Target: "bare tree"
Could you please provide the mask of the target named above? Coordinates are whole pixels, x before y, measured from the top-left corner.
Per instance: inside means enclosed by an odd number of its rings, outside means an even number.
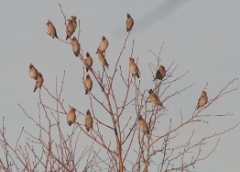
[[[89,110],[93,119],[93,127],[86,130],[84,121],[78,118],[85,118],[87,109],[76,109],[77,119],[72,127],[70,135],[63,128],[67,126],[66,117],[69,107],[67,102],[64,102],[63,96],[65,76],[65,70],[61,82],[56,78],[56,92],[54,93],[48,90],[45,86],[39,91],[38,118],[36,119],[30,114],[25,109],[21,104],[17,104],[22,110],[25,115],[35,126],[33,131],[25,130],[23,127],[15,143],[10,143],[7,138],[6,126],[3,117],[0,133],[0,140],[2,152],[4,153],[0,160],[0,171],[113,171],[117,171],[121,172],[126,171],[165,171],[190,171],[196,166],[199,161],[206,160],[215,150],[219,141],[217,136],[225,134],[239,125],[239,122],[230,127],[211,134],[199,137],[195,134],[196,131],[192,124],[201,125],[208,123],[208,119],[229,118],[233,114],[215,114],[211,115],[204,113],[207,108],[226,95],[238,89],[231,87],[238,78],[234,79],[224,86],[215,97],[209,100],[204,106],[194,110],[191,114],[187,115],[181,114],[181,121],[176,121],[168,116],[169,110],[167,104],[168,101],[185,92],[195,84],[188,84],[183,88],[173,92],[171,88],[179,81],[186,76],[188,72],[178,75],[175,74],[178,66],[173,63],[167,67],[165,75],[155,80],[157,74],[161,74],[159,67],[161,63],[161,53],[164,43],[157,55],[150,51],[155,60],[147,64],[152,77],[152,88],[144,88],[144,80],[140,80],[129,72],[125,73],[122,69],[121,60],[131,33],[131,30],[127,35],[123,43],[122,48],[114,64],[110,65],[112,69],[108,70],[104,65],[101,71],[97,71],[92,67],[87,66],[92,77],[96,84],[92,89],[100,88],[101,94],[95,94],[89,89],[87,95],[82,98],[89,99]],[[77,56],[82,64],[82,82],[84,83],[86,65],[82,48]],[[103,109],[111,122],[109,123],[103,120],[97,113],[99,108]],[[185,128],[188,130],[188,137],[180,144],[176,144]],[[133,57],[134,49],[134,39],[132,44],[130,57],[135,59],[136,67],[141,62],[141,58]],[[215,145],[209,152],[203,151],[208,145],[208,140],[216,140]],[[150,89],[155,95],[161,103],[151,102],[149,97]],[[87,138],[92,140],[92,144],[83,148],[81,144],[85,140],[81,138]],[[65,26],[67,29],[67,19],[60,4],[61,12],[63,16]],[[78,22],[78,34],[77,39],[80,43],[80,19]],[[72,43],[62,39],[58,36],[57,40],[67,44]],[[42,92],[47,93],[43,101],[42,96]],[[45,102],[46,99],[51,100],[51,105]],[[140,79],[145,74],[140,72]],[[119,86],[122,93],[118,93]],[[60,88],[58,86],[60,82]]]

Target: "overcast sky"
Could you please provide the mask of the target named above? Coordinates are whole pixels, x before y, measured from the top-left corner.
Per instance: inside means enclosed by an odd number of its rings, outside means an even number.
[[[34,125],[27,119],[17,104],[19,103],[33,116],[38,114],[37,102],[39,102],[38,91],[33,94],[34,82],[28,75],[28,67],[30,62],[42,72],[45,86],[54,93],[56,77],[60,80],[65,69],[66,74],[64,96],[66,105],[72,105],[79,108],[86,107],[83,111],[90,105],[80,96],[83,96],[82,75],[82,65],[72,52],[71,46],[48,36],[46,24],[49,18],[56,27],[59,37],[64,39],[66,35],[63,17],[58,4],[61,3],[67,18],[74,14],[81,22],[81,32],[80,41],[84,55],[88,50],[94,59],[94,66],[96,70],[101,70],[95,52],[103,34],[110,42],[107,53],[107,58],[110,65],[110,72],[113,67],[114,60],[118,57],[126,35],[125,27],[126,13],[129,12],[135,20],[135,24],[130,36],[124,54],[128,60],[133,40],[135,40],[134,57],[139,57],[139,67],[142,74],[149,70],[147,63],[155,62],[150,50],[157,54],[164,42],[161,58],[162,62],[166,68],[172,63],[179,66],[175,75],[180,75],[188,71],[188,75],[174,87],[181,89],[188,85],[195,83],[191,88],[173,101],[166,102],[166,106],[170,109],[171,115],[182,112],[187,114],[192,112],[202,91],[208,82],[207,91],[210,100],[230,81],[239,77],[240,53],[240,1],[236,0],[180,0],[130,1],[71,1],[23,1],[14,2],[4,1],[0,3],[1,28],[0,37],[0,77],[1,81],[0,98],[0,117],[6,116],[5,123],[9,139],[13,141],[16,137],[15,133],[23,127],[30,128]],[[240,168],[239,158],[240,150],[239,127],[226,135],[222,136],[216,151],[206,160],[198,164],[195,170],[209,172],[224,172],[228,171],[237,172]],[[215,131],[221,131],[230,127],[240,121],[240,98],[239,89],[235,92],[227,95],[210,107],[206,113],[213,114],[224,114],[231,113],[237,115],[224,120],[216,120],[208,125],[213,126]],[[142,75],[141,80],[148,82],[145,89],[149,89],[151,82],[151,75]],[[205,130],[200,130],[201,135],[208,132]],[[233,86],[238,87],[239,80]],[[125,68],[128,69],[128,61]],[[94,90],[96,95],[98,90]],[[48,101],[46,96],[44,101]],[[213,142],[217,142],[217,137]],[[213,147],[213,143],[209,149]]]

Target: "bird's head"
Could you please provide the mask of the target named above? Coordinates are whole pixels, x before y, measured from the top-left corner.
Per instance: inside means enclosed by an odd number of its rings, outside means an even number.
[[[49,21],[45,24],[48,25],[52,22],[49,20],[47,20]]]
[[[91,113],[89,109],[88,109],[86,113],[87,115],[91,115]]]
[[[72,20],[75,21],[76,21],[77,16],[76,18],[76,16],[71,16]]]
[[[70,110],[74,111],[77,110],[73,107],[69,105],[70,109]]]
[[[77,40],[75,36],[74,38],[73,36],[72,41],[76,41]]]
[[[160,65],[160,68],[164,70],[165,70],[165,67],[162,65]]]
[[[202,94],[206,96],[207,96],[207,92],[206,91],[202,91]]]
[[[149,91],[149,94],[153,93],[153,90],[151,88]]]
[[[134,62],[134,58],[130,57],[129,60],[130,61]]]

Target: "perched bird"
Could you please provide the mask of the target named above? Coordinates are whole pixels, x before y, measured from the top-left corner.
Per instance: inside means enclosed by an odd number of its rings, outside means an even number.
[[[86,78],[84,82],[85,92],[85,94],[88,94],[89,91],[91,91],[93,83],[91,78],[89,74],[88,75],[87,73]]]
[[[162,80],[166,75],[166,71],[164,66],[162,65],[160,65],[159,69],[157,71],[153,81],[157,79]]]
[[[102,36],[102,40],[97,50],[96,55],[99,51],[103,53],[104,53],[107,48],[109,43],[107,39],[106,40],[105,36]]]
[[[134,61],[134,60],[131,56],[129,59],[129,70],[134,77],[137,76],[138,79],[140,77],[139,72],[139,71],[138,67]]]
[[[98,52],[98,58],[100,62],[103,67],[106,66],[109,70],[109,66],[108,68],[109,64],[108,65],[107,61],[103,54],[99,49]]]
[[[29,76],[34,79],[36,80],[37,79],[38,71],[30,62],[29,69]]]
[[[153,104],[162,106],[162,104],[158,97],[153,91],[151,88],[149,91],[149,96],[148,97]]]
[[[88,72],[88,70],[92,67],[93,63],[93,61],[88,51],[86,54],[86,60],[85,58],[84,63],[86,67],[86,72]]]
[[[68,19],[68,24],[66,28],[66,32],[67,36],[66,35],[66,40],[71,37],[74,31],[74,27],[73,22],[71,19]]]
[[[48,33],[54,40],[54,37],[58,38],[56,30],[54,26],[50,20],[49,19],[47,23],[48,29]]]
[[[134,24],[134,20],[133,19],[129,13],[127,13],[126,27],[127,32],[131,31]]]
[[[70,108],[70,109],[67,115],[67,122],[70,127],[73,123],[74,123],[76,119],[75,108],[71,107]]]
[[[202,93],[198,101],[197,109],[200,107],[202,107],[206,104],[208,100],[207,93],[206,91],[202,91]]]
[[[87,114],[85,118],[85,124],[87,132],[89,132],[91,128],[92,130],[93,126],[93,119],[91,115],[91,113],[89,110],[86,112]]]
[[[39,71],[37,77],[35,87],[33,91],[34,93],[38,87],[40,89],[42,85],[44,80],[41,73]]]
[[[74,30],[73,32],[75,32],[77,25],[76,17],[77,18],[76,16],[71,16],[71,18],[73,22],[72,22]]]
[[[72,43],[72,50],[76,57],[79,55],[80,51],[80,45],[78,41],[74,36],[72,39],[71,45]]]
[[[138,121],[140,130],[146,134],[148,134],[148,137],[150,135],[148,127],[146,121],[142,118],[141,114],[138,118]]]

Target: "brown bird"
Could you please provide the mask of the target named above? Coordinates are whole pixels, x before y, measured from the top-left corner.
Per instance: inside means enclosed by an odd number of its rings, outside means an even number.
[[[74,31],[74,27],[73,22],[71,19],[68,19],[68,24],[66,28],[66,32],[67,36],[66,35],[66,40],[71,37]]]
[[[103,53],[104,53],[107,48],[109,43],[107,39],[106,40],[105,36],[102,36],[102,40],[97,50],[96,55],[99,51]]]
[[[152,103],[156,105],[163,106],[157,95],[154,93],[152,89],[150,89],[149,92],[149,96],[148,97]]]
[[[93,119],[91,115],[91,113],[89,110],[86,112],[87,114],[85,118],[85,124],[87,132],[89,132],[91,128],[92,130],[93,126]]]
[[[49,19],[47,23],[48,29],[48,33],[54,40],[54,37],[58,38],[56,30],[54,26],[50,20]]]
[[[70,108],[70,109],[67,115],[67,122],[70,127],[73,123],[74,123],[76,119],[75,108],[71,107]]]
[[[166,71],[164,66],[162,65],[160,65],[159,70],[157,70],[156,74],[153,81],[157,79],[162,80],[166,75]]]
[[[131,56],[129,59],[129,70],[134,77],[137,76],[138,79],[140,77],[140,73],[138,67],[134,61],[134,60]]]
[[[71,45],[72,43],[72,50],[76,57],[79,55],[80,51],[80,45],[78,41],[74,36],[72,39]]]
[[[34,79],[36,80],[37,79],[38,71],[30,62],[29,69],[29,76]]]
[[[33,91],[34,93],[38,87],[40,89],[42,85],[44,80],[41,73],[39,71],[37,77],[35,87]]]
[[[76,16],[71,16],[71,18],[73,22],[72,22],[74,30],[73,32],[75,32],[77,25],[76,17],[77,18]]]
[[[202,93],[198,101],[197,109],[200,107],[202,107],[206,104],[208,100],[207,93],[206,91],[202,91]]]
[[[88,94],[89,91],[91,91],[93,83],[91,78],[89,74],[88,75],[87,73],[86,78],[84,82],[85,92],[85,94]]]
[[[129,13],[127,13],[126,27],[127,32],[131,31],[134,24],[134,20],[133,19]]]
[[[108,64],[106,59],[103,54],[99,49],[98,52],[98,58],[100,62],[103,67],[106,66],[109,70],[109,64]]]
[[[142,118],[141,114],[138,118],[138,121],[140,130],[146,134],[148,134],[148,137],[150,135],[148,127],[146,121]]]
[[[86,72],[88,72],[88,70],[92,67],[93,63],[93,61],[88,51],[86,54],[86,60],[85,58],[84,63],[86,67]]]

